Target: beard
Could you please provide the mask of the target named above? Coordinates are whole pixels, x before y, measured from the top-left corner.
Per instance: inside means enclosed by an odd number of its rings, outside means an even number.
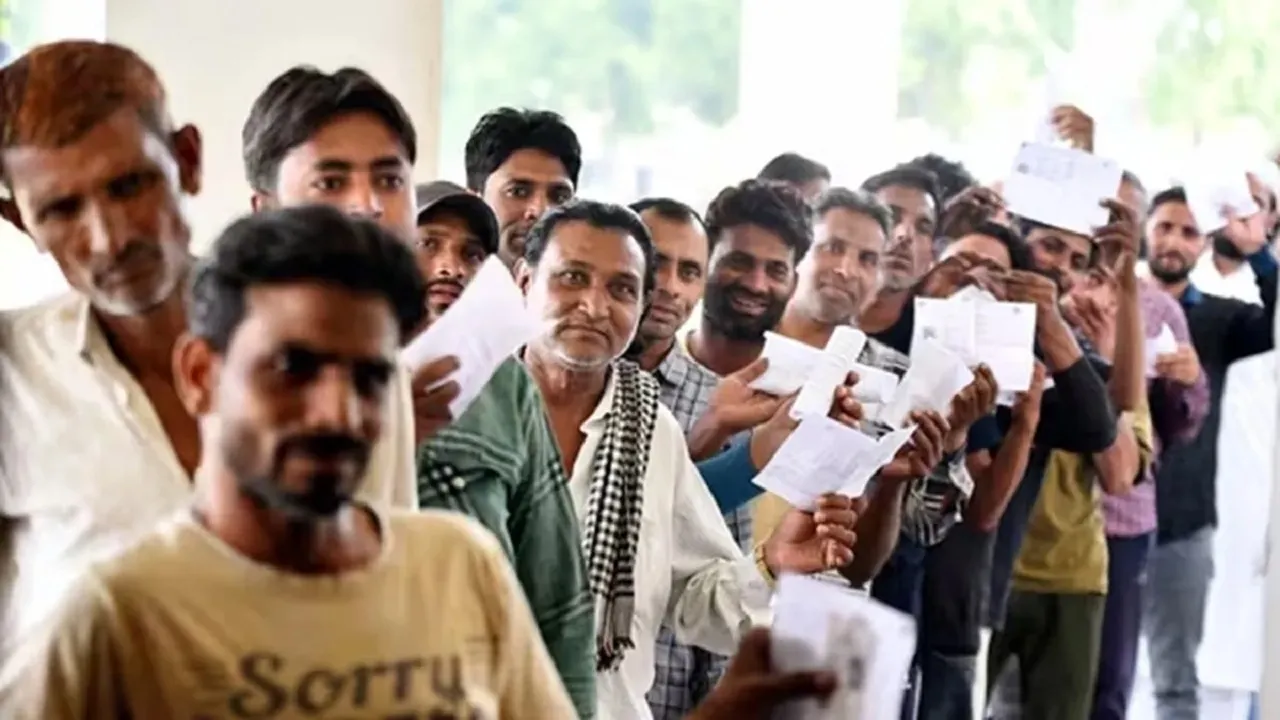
[[[1161,282],[1167,284],[1173,284],[1181,282],[1188,278],[1194,267],[1192,263],[1181,262],[1181,257],[1177,266],[1166,264],[1163,256],[1153,256],[1148,263],[1148,268],[1152,276]]]
[[[1211,236],[1213,252],[1216,255],[1225,259],[1238,262],[1245,260],[1245,255],[1223,233],[1219,232]]]
[[[787,299],[768,294],[758,293],[748,290],[737,284],[724,285],[709,281],[705,292],[703,314],[709,326],[730,340],[745,341],[762,341],[766,332],[774,329],[784,314]],[[764,303],[764,311],[755,316],[742,313],[733,306],[733,299],[744,297]]]
[[[242,492],[260,507],[279,513],[294,521],[312,522],[333,517],[351,500],[367,465],[370,452],[368,444],[349,436],[330,433],[321,433],[289,437],[280,443],[268,464],[257,462],[250,449],[254,446],[247,428],[225,435],[222,449],[227,465],[234,473]],[[304,458],[320,465],[306,477],[301,490],[291,488],[287,467],[291,458]]]

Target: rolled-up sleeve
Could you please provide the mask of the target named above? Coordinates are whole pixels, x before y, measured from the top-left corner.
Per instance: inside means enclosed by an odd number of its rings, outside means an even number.
[[[667,620],[679,642],[696,646],[721,655],[733,655],[745,629],[768,621],[771,588],[760,572],[753,557],[744,555],[733,539],[715,501],[694,464],[686,455],[678,470],[675,483],[671,599]]]

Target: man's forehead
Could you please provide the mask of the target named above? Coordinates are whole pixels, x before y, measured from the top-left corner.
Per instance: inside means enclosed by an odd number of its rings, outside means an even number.
[[[924,190],[912,185],[901,183],[889,183],[873,193],[876,198],[891,205],[902,205],[907,202],[924,206],[931,211],[935,209],[932,196]]]
[[[628,234],[619,230],[598,228],[580,221],[569,221],[561,224],[552,231],[545,254],[546,259],[559,264],[586,267],[603,272],[627,272],[638,276],[643,269],[644,255],[637,241]]]
[[[513,180],[544,184],[559,184],[571,186],[566,168],[558,158],[548,152],[535,148],[521,148],[511,153],[498,168],[496,172],[505,174],[509,180]]]
[[[145,126],[133,111],[123,109],[92,128],[75,140],[58,147],[23,145],[7,148],[3,154],[5,171],[15,189],[33,196],[57,195],[86,190],[82,185],[91,185],[113,180],[120,172],[135,169],[140,162],[159,168],[168,176],[177,177],[177,163],[167,142]]]

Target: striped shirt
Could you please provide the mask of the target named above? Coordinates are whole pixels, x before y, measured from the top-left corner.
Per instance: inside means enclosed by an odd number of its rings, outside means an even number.
[[[950,529],[960,521],[973,489],[973,484],[964,463],[964,453],[960,452],[943,458],[928,475],[914,480],[908,487],[903,507],[901,533],[920,545],[928,548],[939,543]],[[869,338],[859,360],[863,364],[903,376],[909,364],[909,356],[873,338]],[[861,430],[877,438],[893,429],[889,426],[873,421],[865,421]],[[868,414],[874,416],[876,408],[868,408]]]
[[[646,697],[656,720],[681,720],[697,706],[718,681],[727,665],[727,658],[690,646],[677,643],[671,628],[664,626],[660,632],[656,645],[654,683]],[[673,414],[686,435],[707,409],[711,395],[719,381],[718,376],[695,361],[677,341],[653,373],[660,386],[659,399]],[[724,516],[731,533],[745,553],[751,553],[751,515],[749,507],[742,507]]]
[[[539,391],[525,368],[514,357],[502,364],[474,402],[459,418],[417,448],[418,493],[421,507],[454,510],[474,518],[495,535],[514,568],[532,610],[543,639],[581,718],[592,718],[596,711],[594,604],[588,590],[578,521],[559,450],[549,425]]]

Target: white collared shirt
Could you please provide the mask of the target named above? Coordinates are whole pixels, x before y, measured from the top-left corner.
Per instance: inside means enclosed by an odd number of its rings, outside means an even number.
[[[733,655],[744,630],[769,621],[770,590],[751,556],[745,556],[735,543],[714,500],[689,455],[683,432],[669,409],[659,405],[643,489],[642,520],[635,572],[636,607],[631,630],[635,648],[627,651],[619,669],[597,673],[597,719],[602,720],[646,720],[652,717],[645,695],[653,683],[655,642],[664,619],[682,641],[724,655]],[[580,521],[584,522],[594,460],[615,395],[616,376],[612,372],[600,402],[580,428],[585,437],[570,479],[570,488]],[[597,627],[602,604],[596,603]]]
[[[8,656],[10,643],[21,640],[55,604],[60,594],[94,561],[117,553],[190,502],[193,486],[144,390],[113,354],[84,297],[71,292],[32,307],[0,313],[0,644],[0,660]],[[361,496],[380,506],[417,507],[413,466],[412,412],[406,376],[399,372],[390,421],[372,457]]]

